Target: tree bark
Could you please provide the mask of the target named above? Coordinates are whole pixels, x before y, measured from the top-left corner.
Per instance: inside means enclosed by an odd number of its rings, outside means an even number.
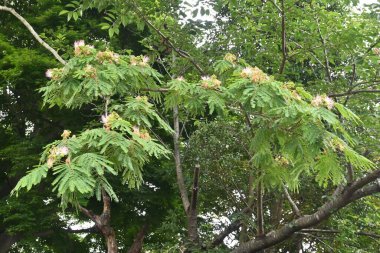
[[[257,214],[256,212],[257,220],[257,237],[261,237],[265,235],[264,224],[264,220],[263,201],[263,188],[262,181],[260,178],[260,180],[257,187]]]
[[[194,170],[193,183],[191,200],[190,207],[188,213],[188,238],[191,245],[192,246],[197,246],[199,239],[198,233],[197,214],[197,202],[198,198],[199,182],[200,167],[197,163]]]
[[[178,187],[180,192],[181,199],[186,213],[187,215],[190,204],[185,185],[181,163],[179,147],[179,142],[180,134],[179,123],[178,108],[176,105],[173,109],[173,118],[174,132],[173,136],[174,148],[174,156]]]
[[[0,253],[8,253],[11,248],[13,244],[14,244],[21,239],[21,236],[19,235],[10,235],[5,232],[4,232],[0,234]]]
[[[135,237],[134,241],[127,253],[140,253],[142,252],[143,242],[145,235],[146,232],[148,228],[148,226],[146,223],[140,230]]]
[[[100,232],[103,236],[106,242],[107,249],[107,253],[117,253],[118,251],[116,236],[116,234],[110,223],[111,219],[111,200],[107,193],[103,190],[102,189],[103,205],[103,210],[101,215],[95,215],[92,211],[85,208],[81,206],[79,206],[80,211],[86,215],[88,217],[94,222],[96,227]]]
[[[231,252],[236,253],[258,252],[263,249],[271,247],[279,243],[284,241],[300,230],[311,227],[329,218],[331,215],[352,202],[363,197],[368,196],[380,191],[380,182],[375,182],[380,176],[380,169],[374,171],[346,186],[338,186],[330,200],[323,205],[314,213],[309,215],[305,215],[286,224],[282,228],[272,231],[261,238],[257,238],[253,240],[241,245]]]
[[[248,188],[246,201],[248,205],[248,207],[250,207],[254,205],[254,180],[253,173],[251,172],[248,179]],[[245,221],[242,222],[242,227],[239,236],[239,242],[242,243],[246,242],[249,240],[248,231],[248,227]],[[247,216],[252,216],[252,209],[245,214]]]
[[[64,65],[66,64],[66,61],[62,59],[62,57],[58,54],[56,50],[55,50],[43,40],[42,39],[35,31],[31,25],[20,15],[13,9],[5,6],[0,6],[0,11],[6,11],[10,13],[23,23],[23,24],[29,31],[38,42],[49,51],[51,52],[58,61]]]

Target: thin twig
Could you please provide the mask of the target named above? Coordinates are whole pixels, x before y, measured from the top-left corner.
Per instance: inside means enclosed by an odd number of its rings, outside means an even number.
[[[141,9],[132,1],[132,3],[137,13],[149,27],[151,27],[162,39],[165,44],[166,45],[173,49],[177,54],[183,58],[187,59],[202,75],[205,75],[206,73],[202,68],[194,59],[190,54],[179,48],[174,45],[169,38],[165,35],[146,17]]]
[[[283,183],[283,188],[285,195],[289,202],[291,206],[293,212],[297,217],[301,217],[302,216],[300,211],[298,207],[290,195],[288,191],[286,186]]]

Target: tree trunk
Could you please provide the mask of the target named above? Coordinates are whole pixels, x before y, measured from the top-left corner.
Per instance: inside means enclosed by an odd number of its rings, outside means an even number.
[[[198,238],[199,240],[198,234],[197,213],[197,208],[198,190],[199,184],[198,186],[199,181],[199,177],[200,169],[199,165],[196,165],[194,170],[193,185],[191,200],[190,207],[188,213],[188,237],[189,241],[192,246],[196,246],[198,243]]]
[[[148,225],[145,224],[140,230],[135,237],[134,241],[132,245],[128,251],[128,253],[140,253],[142,252],[143,242],[145,235],[146,232],[148,228]]]
[[[106,238],[107,246],[107,252],[110,253],[117,253],[117,246],[115,230],[114,229],[110,227],[109,230],[108,234],[103,236]]]
[[[17,235],[9,235],[5,233],[7,232],[4,232],[0,234],[0,253],[7,253],[11,249],[12,245],[21,239],[21,236]]]
[[[81,206],[79,206],[80,211],[82,212],[94,222],[96,227],[104,237],[107,247],[107,253],[117,253],[118,251],[116,236],[114,229],[112,228],[110,224],[111,218],[111,200],[107,193],[103,190],[102,189],[103,205],[103,210],[101,215],[97,215],[92,212],[92,211],[85,208]]]

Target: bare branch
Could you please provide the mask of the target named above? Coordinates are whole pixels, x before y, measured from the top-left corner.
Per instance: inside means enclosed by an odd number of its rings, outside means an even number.
[[[97,227],[95,226],[91,226],[93,227],[87,228],[74,230],[70,228],[64,229],[62,230],[69,233],[99,233],[99,231]]]
[[[24,25],[30,32],[37,41],[44,47],[53,54],[56,59],[61,63],[64,65],[66,64],[66,61],[62,59],[60,55],[58,54],[56,50],[55,50],[51,47],[38,35],[30,24],[20,15],[13,9],[5,6],[0,6],[0,11],[5,11],[9,12],[13,15],[24,24]]]
[[[265,235],[264,224],[264,219],[263,200],[263,194],[264,196],[263,189],[263,183],[261,178],[261,173],[260,171],[259,178],[260,178],[257,187],[257,201],[256,205],[257,213],[256,212],[257,220],[257,236],[260,237],[264,236]]]
[[[177,181],[182,201],[185,211],[187,214],[190,204],[190,203],[186,189],[186,187],[184,181],[183,173],[181,163],[179,145],[180,134],[179,121],[178,108],[176,105],[173,109],[174,134],[173,135],[174,149],[174,153],[175,165],[176,169]]]
[[[369,195],[380,192],[380,184],[379,180],[380,176],[380,168],[358,179],[351,184],[346,186],[341,185],[337,187],[334,193],[331,197],[330,200],[323,205],[315,212],[309,215],[305,215],[286,224],[281,228],[270,232],[263,237],[255,239],[241,245],[232,252],[237,253],[254,252],[271,247],[287,239],[295,233],[313,226],[329,218],[334,213],[356,200]],[[373,183],[376,179],[377,183]]]
[[[291,206],[293,212],[297,217],[301,217],[302,216],[300,211],[296,204],[293,200],[288,191],[286,186],[284,184],[283,187],[285,195],[289,202]]]
[[[326,229],[302,229],[301,232],[308,233],[320,233],[335,234],[340,233],[342,232],[338,230]],[[380,238],[380,235],[378,234],[368,232],[358,231],[360,232],[355,232],[356,235],[361,235],[370,237],[375,238]]]
[[[226,237],[233,232],[239,229],[242,224],[243,224],[241,220],[242,219],[237,219],[234,221],[229,225],[222,231],[217,235],[214,238],[209,247],[209,248],[213,248],[223,243],[224,238]],[[246,215],[247,214],[252,213],[253,204],[254,204],[252,200],[251,206],[245,208],[240,212],[242,215]]]
[[[286,18],[285,13],[284,0],[281,0],[281,28],[282,46],[282,61],[279,69],[279,73],[282,74],[284,70],[287,59],[286,38]]]
[[[198,240],[198,235],[197,214],[197,204],[198,198],[199,184],[199,180],[200,168],[199,164],[196,164],[195,166],[193,180],[192,192],[190,206],[188,212],[188,235],[189,240],[193,243],[196,243]]]
[[[322,34],[319,23],[319,19],[317,17],[316,19],[317,25],[319,37],[323,46],[323,50],[325,63],[324,65],[325,65],[326,74],[329,82],[332,82],[332,78],[330,70],[328,55],[326,44],[326,41]]]
[[[133,4],[136,11],[140,18],[142,18],[144,22],[156,32],[162,39],[164,43],[172,49],[180,56],[188,60],[202,75],[206,74],[204,70],[202,68],[195,60],[190,54],[181,49],[176,47],[167,36],[166,36],[146,17],[141,9],[132,1],[132,5]]]
[[[80,204],[79,206],[79,210],[89,218],[93,221],[95,222],[97,221],[96,219],[96,215],[90,210],[86,209],[86,208],[81,206]]]
[[[375,90],[369,89],[371,90],[366,89],[368,90],[358,90],[350,91],[343,93],[335,93],[327,95],[330,97],[338,97],[352,95],[362,93],[380,93],[380,90]]]

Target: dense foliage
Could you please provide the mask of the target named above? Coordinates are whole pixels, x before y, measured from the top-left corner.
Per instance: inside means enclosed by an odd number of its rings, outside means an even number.
[[[54,63],[54,56],[44,49],[8,9],[0,13],[0,81],[1,88],[0,173],[0,252],[115,252],[262,252],[377,252],[380,235],[379,198],[379,73],[380,50],[378,3],[362,11],[355,10],[358,1],[274,1],[249,0],[241,1],[198,1],[195,5],[184,1],[59,1],[35,0],[0,4],[15,9],[62,58]]]

